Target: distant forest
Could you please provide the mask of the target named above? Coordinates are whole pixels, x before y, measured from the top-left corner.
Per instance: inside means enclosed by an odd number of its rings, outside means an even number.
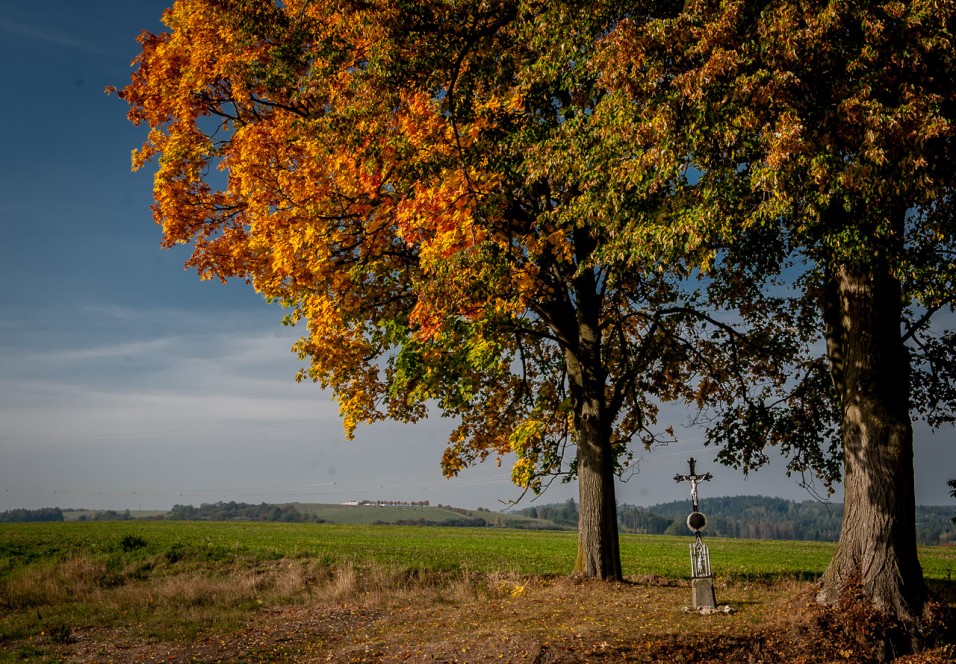
[[[802,502],[758,496],[706,498],[700,506],[708,521],[707,535],[732,538],[836,541],[840,533],[843,505],[838,503]],[[576,529],[578,521],[578,505],[572,498],[565,502],[530,507],[504,514],[483,509],[469,510],[440,505],[441,511],[457,513],[461,518],[417,518],[384,519],[378,523],[397,525],[533,528],[537,529],[560,528]],[[268,521],[322,523],[324,519],[301,511],[291,504],[278,505],[263,503],[257,505],[238,502],[218,502],[199,506],[177,505],[167,514],[143,518],[171,520],[210,521]],[[690,510],[690,501],[682,500],[645,507],[618,505],[619,528],[622,533],[687,535],[686,518]],[[954,508],[946,506],[916,506],[918,543],[928,545],[956,545],[956,525],[953,521]],[[18,509],[0,513],[0,522],[64,521],[63,512],[58,508],[35,510]],[[82,515],[79,520],[124,520],[132,518],[129,511],[106,510]],[[529,517],[532,521],[513,517]]]
[[[238,502],[219,502],[210,504],[205,503],[197,507],[189,505],[175,505],[170,512],[162,515],[141,518],[152,520],[230,521],[275,521],[309,523],[319,523],[324,521],[314,516],[302,513],[292,505],[275,505],[264,503],[257,505]],[[63,512],[60,508],[47,508],[37,510],[17,509],[0,513],[0,522],[49,522],[65,520]],[[130,520],[134,518],[129,511],[101,510],[82,515],[76,520],[83,521],[109,521]]]
[[[780,539],[836,541],[840,535],[843,507],[841,503],[802,502],[759,496],[738,496],[734,497],[708,498],[701,503],[700,510],[707,518],[707,534],[719,537],[760,539]],[[691,510],[689,500],[682,500],[645,507],[618,505],[619,529],[625,533],[666,534],[687,534],[686,518]],[[916,506],[917,542],[927,545],[956,544],[956,524],[952,523],[954,508],[943,506]],[[573,498],[565,502],[525,508],[515,513],[574,527],[577,523],[577,506]]]
[[[261,521],[311,523],[320,523],[324,521],[320,518],[300,512],[293,504],[277,505],[262,503],[257,505],[231,501],[210,504],[204,503],[199,508],[189,505],[175,505],[168,514],[154,518],[170,520],[211,521]]]
[[[64,521],[64,516],[61,508],[45,508],[37,510],[17,509],[8,511],[0,512],[0,523],[39,522],[57,522]]]

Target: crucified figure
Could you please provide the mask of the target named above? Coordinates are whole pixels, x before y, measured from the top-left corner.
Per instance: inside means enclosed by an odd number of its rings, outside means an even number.
[[[693,512],[698,513],[698,485],[700,481],[708,481],[712,479],[712,475],[709,472],[702,475],[698,475],[695,468],[696,462],[692,456],[688,461],[690,474],[686,475],[677,474],[674,479],[678,482],[688,481],[691,485],[691,494],[693,505]]]

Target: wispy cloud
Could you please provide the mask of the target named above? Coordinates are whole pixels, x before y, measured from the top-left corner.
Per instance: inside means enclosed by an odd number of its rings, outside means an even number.
[[[300,363],[289,350],[294,333],[256,315],[227,311],[190,311],[177,309],[81,306],[75,310],[42,319],[47,334],[29,336],[14,328],[0,335],[0,444],[35,445],[57,440],[160,440],[192,437],[207,438],[289,434],[318,426],[342,432],[336,408],[329,395],[314,385],[297,385],[293,378]]]
[[[138,340],[118,344],[48,350],[21,358],[25,361],[36,363],[66,365],[94,360],[100,361],[116,358],[126,358],[145,355],[154,355],[168,350],[172,340],[168,338],[146,340]]]
[[[43,28],[25,24],[0,15],[0,31],[57,46],[80,51],[93,55],[112,56],[113,53],[93,43],[80,40],[62,32],[48,28]]]

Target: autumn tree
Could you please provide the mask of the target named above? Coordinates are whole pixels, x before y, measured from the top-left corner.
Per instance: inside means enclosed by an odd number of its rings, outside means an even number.
[[[830,376],[828,389],[836,405],[844,468],[845,510],[839,546],[823,578],[819,601],[832,605],[857,583],[871,605],[913,626],[923,613],[927,593],[916,552],[912,415],[923,416],[934,426],[954,420],[954,334],[934,314],[953,311],[956,246],[954,140],[956,125],[956,46],[952,38],[956,6],[951,2],[692,2],[660,20],[625,19],[606,42],[603,81],[613,91],[600,113],[638,146],[654,145],[660,161],[681,164],[698,178],[685,186],[683,214],[658,218],[656,231],[708,244],[729,264],[788,274],[804,308],[817,310],[819,348],[824,348]],[[739,460],[754,452],[745,446],[733,451]]]
[[[718,396],[763,393],[782,384],[781,365],[801,347],[794,335],[777,333],[778,300],[725,315],[700,307],[699,248],[670,247],[666,252],[624,252],[618,238],[633,220],[668,205],[672,192],[641,171],[626,182],[606,177],[604,165],[634,151],[633,144],[601,135],[593,114],[604,93],[590,60],[598,43],[621,18],[620,3],[454,2],[450,1],[178,0],[163,18],[170,32],[143,35],[131,83],[118,94],[131,105],[130,120],[150,127],[147,141],[134,155],[134,167],[156,160],[154,213],[167,245],[191,244],[189,264],[204,278],[247,280],[260,294],[289,308],[288,323],[306,322],[308,331],[295,348],[307,365],[300,375],[332,390],[350,436],[357,425],[390,418],[413,423],[433,409],[458,421],[441,462],[447,476],[477,461],[514,455],[512,476],[517,485],[539,492],[555,477],[578,479],[580,498],[578,573],[601,578],[620,578],[614,477],[632,461],[633,450],[672,436],[655,425],[659,405],[676,399],[700,406]]]

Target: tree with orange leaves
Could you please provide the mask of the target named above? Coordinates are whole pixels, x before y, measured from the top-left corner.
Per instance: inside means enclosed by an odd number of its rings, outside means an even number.
[[[655,428],[660,403],[679,400],[696,406],[769,390],[785,381],[782,359],[794,356],[800,335],[772,333],[781,315],[772,298],[735,316],[752,324],[745,332],[700,309],[693,271],[706,247],[676,247],[642,256],[620,250],[629,223],[668,204],[669,192],[638,171],[627,182],[605,178],[603,165],[634,149],[600,135],[592,113],[602,93],[589,61],[599,40],[620,16],[613,3],[584,6],[514,2],[271,0],[178,0],[163,18],[170,32],[144,35],[131,84],[118,94],[131,105],[130,120],[150,127],[147,141],[134,155],[134,167],[156,160],[154,213],[167,245],[191,244],[189,264],[204,278],[243,278],[265,297],[287,306],[289,324],[307,321],[308,332],[294,347],[307,364],[298,377],[315,380],[335,394],[348,436],[358,424],[390,418],[413,423],[433,409],[459,420],[440,463],[449,477],[475,461],[514,455],[513,481],[537,493],[556,477],[578,480],[580,495],[578,573],[599,578],[622,578],[617,532],[615,477],[633,461],[633,448],[668,440],[674,432]]]

